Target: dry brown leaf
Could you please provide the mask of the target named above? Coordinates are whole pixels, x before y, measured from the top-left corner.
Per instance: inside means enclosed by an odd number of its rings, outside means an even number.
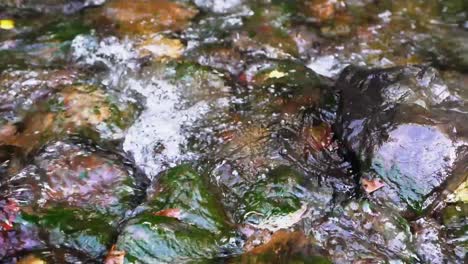
[[[180,220],[181,218],[181,210],[177,208],[169,208],[153,213],[153,214],[157,216],[162,216],[175,218]]]
[[[166,38],[162,36],[156,36],[143,41],[137,48],[141,57],[149,55],[153,56],[156,59],[163,61],[167,59],[175,59],[179,58],[182,54],[185,47],[179,39],[174,39]]]
[[[366,180],[368,179],[362,179],[361,182],[361,184],[364,189],[367,193],[371,193],[385,186],[385,184],[378,179]]]
[[[120,250],[116,250],[115,245],[113,245],[107,255],[105,259],[104,264],[123,264],[124,262],[125,252]]]

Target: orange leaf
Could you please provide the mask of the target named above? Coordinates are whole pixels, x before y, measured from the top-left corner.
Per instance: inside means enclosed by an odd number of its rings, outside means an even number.
[[[113,245],[107,255],[105,259],[104,264],[123,264],[124,262],[125,252],[123,251],[117,250],[115,249],[115,245]]]
[[[386,185],[379,180],[380,179],[376,179],[368,180],[363,178],[361,181],[361,184],[366,192],[369,193],[371,193],[385,186]]]
[[[181,216],[181,210],[177,208],[169,208],[153,213],[153,214],[157,216],[163,216],[175,218],[180,220]]]
[[[322,124],[304,129],[303,134],[303,136],[309,148],[313,150],[314,151],[320,151],[328,147],[332,142],[332,133],[331,128],[328,124],[324,123],[322,123]]]

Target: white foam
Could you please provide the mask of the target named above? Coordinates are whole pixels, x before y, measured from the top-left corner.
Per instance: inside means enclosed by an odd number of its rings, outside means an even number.
[[[230,12],[237,8],[241,5],[243,1],[241,0],[194,0],[194,2],[197,6],[201,7],[208,8],[213,12],[218,13],[225,13]]]
[[[332,78],[333,77],[337,76],[346,65],[347,64],[342,64],[332,55],[328,55],[324,56],[318,57],[312,60],[311,61],[311,62],[306,66],[321,75]]]
[[[153,78],[149,84],[143,80],[129,79],[127,88],[135,91],[146,97],[146,107],[136,122],[128,129],[123,146],[124,150],[132,155],[136,163],[146,174],[149,178],[153,178],[164,169],[176,165],[182,161],[194,158],[196,155],[185,150],[187,140],[183,127],[195,121],[208,111],[209,108],[206,102],[199,102],[186,109],[178,108],[183,104],[178,87],[164,80]]]
[[[110,69],[107,76],[103,77],[102,83],[108,86],[121,89],[126,94],[139,93],[146,102],[136,102],[144,107],[143,111],[135,122],[125,133],[123,145],[124,151],[133,156],[135,163],[151,179],[165,169],[174,166],[183,161],[195,158],[195,154],[186,150],[187,134],[184,129],[207,113],[210,107],[206,101],[193,102],[188,106],[181,95],[183,88],[171,83],[156,73],[152,78],[130,77],[137,67],[136,59],[137,55],[131,42],[127,40],[121,41],[115,38],[108,38],[98,41],[96,37],[83,35],[75,38],[72,43],[74,59],[80,64],[92,66],[98,64],[103,64]]]
[[[109,37],[105,38],[100,41],[94,36],[90,35],[79,35],[74,38],[71,45],[72,49],[72,56],[79,64],[91,66],[101,63],[108,67],[110,69],[117,67],[124,66],[127,68],[133,68],[137,65],[132,61],[138,56],[131,42],[127,40],[121,41],[115,37]]]

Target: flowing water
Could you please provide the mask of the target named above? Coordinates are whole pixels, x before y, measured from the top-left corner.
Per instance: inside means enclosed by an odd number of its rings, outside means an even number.
[[[389,1],[383,0],[51,0],[0,0],[0,263],[408,263],[467,263],[468,255],[468,3],[464,0]]]

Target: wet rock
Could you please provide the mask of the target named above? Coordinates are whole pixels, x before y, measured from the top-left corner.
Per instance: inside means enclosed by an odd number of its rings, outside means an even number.
[[[442,212],[442,222],[446,230],[447,241],[449,246],[453,247],[454,252],[453,256],[460,262],[463,262],[466,258],[468,254],[467,232],[468,228],[468,203],[464,202],[458,202],[456,203],[452,203],[445,208]]]
[[[289,14],[282,7],[273,5],[266,9],[262,7],[254,8],[254,14],[245,20],[243,30],[239,32],[235,32],[232,36],[232,40],[235,47],[244,52],[257,55],[260,54],[270,58],[282,59],[298,55],[298,49],[295,42],[288,32],[289,20]]]
[[[361,174],[382,179],[386,183],[384,187],[373,193],[376,200],[410,214],[420,214],[426,209],[431,210],[431,203],[440,199],[441,187],[451,181],[460,182],[466,175],[462,168],[468,156],[466,151],[467,143],[464,136],[466,117],[450,108],[450,104],[457,105],[460,99],[451,93],[433,68],[415,67],[367,70],[349,66],[341,75],[336,85],[342,92],[342,98],[338,128],[340,136],[355,158],[355,166],[360,169]]]
[[[412,243],[413,237],[410,231],[410,227],[407,221],[393,211],[380,207],[366,201],[352,201],[342,207],[339,206],[334,208],[333,212],[325,216],[321,220],[311,223],[311,235],[317,240],[318,244],[328,251],[334,263],[344,263],[351,259],[358,261],[369,261],[377,263],[384,262],[397,261],[418,262]]]
[[[143,213],[129,221],[117,240],[117,248],[126,252],[125,259],[129,262],[137,262],[150,263],[155,261],[165,263],[172,262],[201,261],[215,257],[220,254],[221,249],[218,245],[219,237],[205,229],[178,221],[177,219],[161,216],[156,216],[150,213]]]
[[[455,255],[453,254],[459,262],[465,261],[468,254],[467,232],[468,228],[468,181],[465,181],[456,188],[456,190],[447,197],[448,205],[444,208],[439,216],[446,230],[447,238],[447,244],[454,248]]]
[[[49,113],[41,113],[37,114],[34,114],[34,117],[27,117],[20,123],[16,124],[8,123],[4,125],[2,130],[5,131],[5,129],[14,133],[5,134],[0,140],[0,145],[5,146],[12,146],[19,149],[26,155],[35,150],[47,142],[54,134],[52,129],[53,125],[54,115]]]
[[[116,236],[116,228],[127,212],[135,207],[137,202],[142,199],[141,181],[139,183],[117,157],[101,152],[89,147],[61,142],[57,142],[48,146],[34,160],[35,166],[31,165],[10,179],[2,187],[2,191],[14,201],[18,201],[18,216],[10,222],[14,223],[8,232],[23,232],[24,228],[31,227],[33,231],[40,234],[40,246],[43,242],[56,247],[67,247],[93,258],[101,258]],[[14,247],[15,241],[5,241],[6,247]],[[31,234],[27,235],[34,238]]]
[[[17,122],[21,114],[34,109],[35,105],[45,98],[46,98],[63,88],[72,84],[80,78],[80,74],[76,71],[72,70],[50,69],[33,69],[26,70],[11,70],[3,71],[0,75],[1,84],[0,87],[0,106],[2,119]]]
[[[289,232],[284,230],[279,230],[273,234],[267,243],[260,246],[256,247],[242,255],[239,259],[228,263],[308,263],[331,263],[327,258],[322,256],[322,250],[313,244],[313,240],[307,237],[302,233],[297,231],[293,232]]]
[[[106,139],[113,140],[123,136],[122,132],[129,124],[129,120],[133,120],[135,113],[135,109],[131,107],[123,109],[121,104],[118,105],[113,103],[114,99],[103,93],[102,89],[97,89],[93,86],[83,85],[77,85],[64,88],[58,93],[48,94],[50,88],[46,88],[44,98],[37,98],[37,103],[26,112],[19,116],[20,119],[5,124],[3,129],[4,133],[0,140],[0,145],[9,145],[21,148],[26,153],[36,150],[49,141],[66,137],[69,135],[78,134],[92,139],[96,142]],[[28,100],[31,98],[23,98]]]
[[[116,219],[107,215],[103,215],[93,211],[77,209],[59,208],[54,208],[31,214],[23,213],[22,216],[27,222],[39,227],[47,233],[46,239],[48,244],[58,247],[61,246],[77,250],[93,258],[101,258],[105,254],[106,250],[115,238],[116,234]]]
[[[190,5],[167,0],[150,1],[140,0],[130,2],[129,1],[113,1],[92,13],[91,18],[95,20],[97,24],[114,24],[119,32],[123,35],[146,34],[156,33],[164,30],[179,31],[183,29],[189,24],[191,19],[199,12]]]
[[[415,243],[416,251],[421,261],[428,263],[442,263],[451,262],[456,263],[457,261],[451,257],[454,256],[449,247],[444,246],[447,244],[444,232],[443,231],[443,227],[437,224],[435,221],[426,219],[420,219],[413,225],[413,229],[415,229]]]
[[[445,31],[440,32],[439,36],[428,36],[419,43],[418,47],[420,52],[424,55],[432,59],[432,61],[437,67],[454,69],[463,72],[468,72],[468,46],[467,42],[468,38],[468,34],[466,30],[458,29],[454,29],[444,32]]]
[[[37,156],[35,163],[44,173],[41,180],[37,183],[41,190],[37,200],[40,207],[50,207],[59,204],[63,204],[73,207],[86,208],[109,214],[118,215],[122,215],[133,206],[132,202],[138,195],[138,186],[135,179],[130,174],[127,168],[119,164],[119,160],[114,157],[97,152],[92,149],[87,149],[78,145],[74,145],[62,142],[58,142],[46,147],[43,153]]]
[[[47,0],[38,2],[33,0],[18,0],[20,1],[12,0],[7,0],[1,2],[0,7],[15,8],[28,9],[32,9],[39,12],[50,13],[60,13],[69,14],[77,12],[84,8],[92,6],[102,5],[107,0],[74,0],[70,1],[64,0]]]
[[[118,250],[126,251],[125,259],[130,262],[161,262],[200,261],[223,255],[223,249],[228,250],[229,238],[232,232],[227,219],[218,199],[205,182],[204,176],[197,173],[187,165],[181,165],[163,173],[155,183],[142,212],[130,219],[119,236],[116,246]],[[176,216],[168,211],[177,211]]]
[[[331,201],[333,193],[331,188],[324,186],[319,186],[307,181],[305,176],[290,167],[280,166],[266,175],[266,178],[257,182],[250,188],[240,195],[241,204],[236,214],[240,221],[257,227],[274,231],[284,228],[288,228],[300,221],[303,217],[310,216],[314,218],[322,214]]]
[[[24,69],[30,67],[41,66],[54,68],[68,61],[71,41],[77,35],[90,32],[90,28],[82,21],[80,16],[67,16],[47,14],[30,10],[7,9],[4,13],[0,9],[0,17],[4,17],[11,18],[15,26],[13,29],[0,36],[0,56],[3,62],[0,69],[9,69],[7,68]]]
[[[215,146],[217,157],[224,160],[230,164],[232,172],[230,173],[235,175],[240,174],[244,180],[253,180],[276,165],[285,164],[280,155],[281,145],[276,142],[273,136],[273,131],[265,125],[257,124],[242,120],[241,126],[237,126],[229,127],[223,131],[218,136],[220,139],[219,145]]]
[[[329,82],[311,70],[301,64],[286,60],[274,60],[261,63],[256,63],[249,66],[244,73],[244,78],[247,83],[259,88],[258,92],[259,96],[255,99],[260,100],[267,96],[271,96],[268,101],[273,101],[273,105],[277,104],[276,108],[281,111],[291,114],[296,113],[307,108],[314,108],[318,115],[322,107],[326,109],[327,105],[333,108],[335,103],[329,86]],[[261,111],[260,106],[270,111],[271,107],[265,107],[264,103],[272,104],[270,102],[256,102],[259,106],[259,111]]]
[[[208,11],[210,11],[214,13],[222,13],[220,14],[229,13],[238,10],[241,8],[241,4],[245,1],[241,0],[195,0],[194,2],[198,7]]]
[[[229,36],[231,32],[235,30],[240,28],[243,24],[242,17],[248,16],[249,12],[240,12],[242,13],[227,14],[220,17],[216,16],[205,16],[194,22],[185,30],[182,33],[183,38],[193,42],[193,44],[202,43],[221,43],[225,42],[225,38]]]
[[[226,45],[227,47],[216,44],[207,44],[196,48],[188,52],[187,57],[196,61],[202,65],[209,66],[213,68],[223,70],[235,75],[239,74],[244,67],[243,63],[243,59],[240,53],[235,49]]]
[[[23,219],[22,219],[19,205],[12,199],[1,199],[0,204],[0,257],[3,258],[8,256],[12,256],[18,252],[25,250],[33,250],[45,247],[45,243],[39,238],[39,229],[34,225],[29,223]]]
[[[18,262],[20,264],[45,264],[46,262],[40,258],[36,256],[31,254],[32,255],[29,255],[20,259]]]
[[[22,252],[19,254],[7,257],[1,260],[6,264],[14,264],[18,263],[29,264],[34,264],[55,263],[59,262],[64,263],[91,263],[96,261],[96,259],[90,256],[69,248],[49,246],[42,249],[38,249],[31,252]]]
[[[98,137],[105,139],[115,139],[123,136],[123,130],[128,127],[135,117],[136,112],[135,106],[128,102],[119,101],[117,95],[105,92],[104,90],[97,87],[84,85],[82,86],[77,85],[65,89],[59,93],[57,98],[53,98],[57,107],[59,118],[63,119],[62,127],[67,129],[67,133],[73,131],[77,131],[88,128],[98,132]],[[54,107],[54,102],[50,102]]]
[[[439,7],[441,11],[441,17],[446,21],[450,23],[462,23],[468,19],[468,3],[464,1],[460,0],[448,0],[450,1],[445,1],[441,2]]]
[[[181,165],[172,169],[170,169],[162,175],[155,182],[151,189],[150,193],[147,198],[148,204],[155,212],[166,209],[175,208],[181,210],[181,219],[182,221],[216,233],[220,233],[224,230],[229,229],[228,221],[222,207],[219,203],[214,190],[209,187],[204,176],[199,174],[187,165]]]

